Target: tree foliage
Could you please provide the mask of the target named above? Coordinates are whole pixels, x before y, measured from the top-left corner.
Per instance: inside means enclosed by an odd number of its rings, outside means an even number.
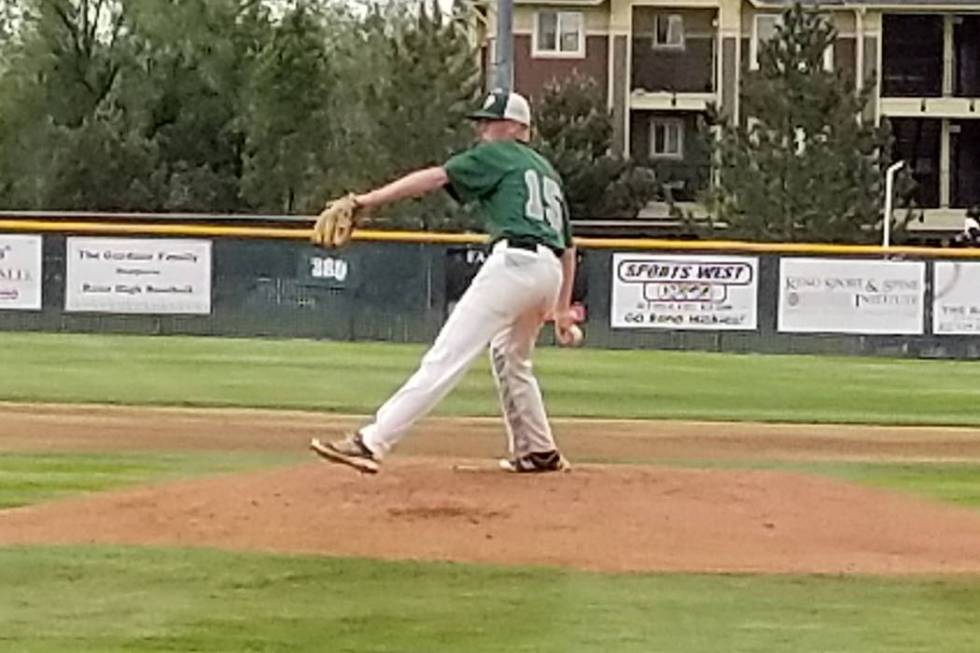
[[[726,235],[754,240],[859,242],[877,239],[876,230],[880,229],[884,196],[884,171],[890,163],[891,140],[887,126],[878,127],[862,118],[874,86],[867,82],[859,93],[852,77],[825,67],[825,53],[838,35],[826,13],[796,5],[784,12],[775,37],[761,44],[758,69],[744,74],[741,92],[741,124],[716,116],[711,138],[717,175],[707,203],[715,220],[724,225]]]
[[[472,134],[461,116],[479,91],[478,56],[461,5],[446,13],[432,0],[407,0],[380,5],[365,12],[338,0],[0,0],[0,163],[0,206],[16,209],[44,209],[305,213],[317,211],[327,197],[383,180],[415,166],[440,161],[468,142]],[[454,215],[448,205],[416,207],[418,211]]]
[[[365,39],[382,73],[372,78],[366,88],[367,104],[372,126],[373,154],[385,176],[372,180],[379,183],[390,179],[392,171],[401,172],[420,167],[440,164],[473,141],[473,133],[465,118],[482,92],[477,46],[468,24],[466,7],[457,0],[448,14],[440,10],[436,0],[423,0],[417,5],[409,8],[394,6],[375,6],[367,23]],[[406,211],[403,207],[398,214],[411,216],[398,221],[403,225],[445,229],[452,221],[463,226],[473,226],[473,216],[450,201],[446,195],[437,194],[415,201]],[[397,221],[392,210],[388,215],[389,223]]]
[[[552,161],[564,179],[572,219],[633,218],[658,192],[656,177],[651,169],[639,166],[631,160],[612,150],[613,122],[597,84],[592,77],[576,74],[547,86],[536,110],[536,143],[541,152]]]
[[[378,184],[416,167],[440,163],[472,142],[474,132],[464,117],[481,94],[479,51],[470,20],[471,5],[462,0],[445,10],[434,0],[397,0],[364,6],[340,0],[0,0],[0,207],[8,209],[240,213],[314,213],[332,196]],[[599,107],[597,88],[574,90],[563,103],[544,110],[545,130],[575,193],[575,210],[579,215],[599,216],[634,212],[643,174],[608,152],[611,129],[608,116],[596,110],[584,128],[562,128],[592,110],[569,99],[575,95]],[[381,224],[441,229],[474,227],[474,216],[440,194],[373,216]],[[598,202],[609,186],[608,202]]]

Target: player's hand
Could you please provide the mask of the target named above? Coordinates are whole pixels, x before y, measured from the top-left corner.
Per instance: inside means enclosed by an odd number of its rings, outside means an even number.
[[[576,321],[573,313],[569,308],[556,310],[553,316],[554,320],[555,336],[558,343],[564,346],[571,346],[577,344],[575,339],[580,339],[581,335],[576,335],[576,330],[580,334],[576,326]]]

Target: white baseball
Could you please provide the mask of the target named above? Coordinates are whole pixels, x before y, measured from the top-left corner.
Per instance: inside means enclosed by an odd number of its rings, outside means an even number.
[[[568,328],[569,339],[567,346],[577,347],[577,346],[581,345],[584,337],[583,333],[580,327],[574,324]]]

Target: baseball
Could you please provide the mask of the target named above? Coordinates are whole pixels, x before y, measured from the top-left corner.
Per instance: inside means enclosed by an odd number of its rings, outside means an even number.
[[[580,327],[573,324],[568,328],[569,340],[565,343],[565,346],[576,347],[582,344],[584,337],[583,333]]]

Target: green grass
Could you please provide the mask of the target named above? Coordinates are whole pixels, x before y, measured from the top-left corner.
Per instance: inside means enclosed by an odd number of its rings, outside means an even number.
[[[808,463],[800,469],[879,487],[898,490],[966,507],[980,508],[980,464],[962,463]]]
[[[28,653],[217,652],[522,652],[807,653],[828,652],[883,653],[970,652],[980,651],[980,577],[909,578],[704,575],[600,575],[562,570],[520,569],[226,553],[214,551],[100,547],[0,547],[0,650]],[[536,359],[552,415],[572,416],[907,424],[980,425],[980,366],[964,362],[633,351],[567,351],[544,348]],[[424,348],[417,346],[291,341],[0,333],[0,400],[290,408],[363,413],[373,410],[414,368]],[[294,458],[261,453],[69,453],[0,453],[0,508],[198,474],[245,470],[286,462]],[[734,465],[796,469],[907,491],[966,506],[980,507],[980,464],[806,463],[704,461],[693,466]],[[484,415],[497,412],[487,366],[482,360],[438,411],[443,414]]]
[[[565,350],[541,348],[536,361],[551,413],[556,416],[897,424],[980,425],[980,365],[970,362],[838,357],[739,355],[692,352]],[[318,341],[2,333],[3,372],[0,376],[0,400],[23,401],[293,408],[358,413],[371,413],[414,369],[424,349],[420,346],[373,343],[342,343]],[[482,357],[452,395],[436,411],[445,415],[492,415],[498,412],[486,361]]]
[[[921,497],[970,508],[980,508],[980,463],[913,462],[904,463],[816,461],[792,462],[773,460],[757,461],[735,460],[714,461],[698,460],[647,460],[645,464],[702,469],[755,469],[782,470],[834,477],[870,486],[900,491]]]
[[[492,652],[739,653],[746,652],[975,653],[980,647],[976,616],[980,603],[980,577],[886,579],[870,577],[656,575],[605,575],[546,569],[506,569],[450,564],[393,563],[184,550],[49,547],[0,549],[0,649],[25,653],[102,653],[175,651],[244,652]]]
[[[303,460],[300,454],[220,452],[189,452],[185,453],[116,453],[106,454],[68,453],[0,453],[0,509],[33,504],[82,493],[103,491],[208,474],[240,472]],[[744,461],[673,461],[651,460],[650,464],[703,468],[778,469],[831,476],[873,486],[897,490],[965,507],[980,508],[980,463],[891,463]]]
[[[206,474],[227,473],[250,470],[295,460],[294,456],[277,454],[241,453],[103,453],[93,454],[44,452],[40,453],[0,453],[0,509],[16,507],[88,492],[94,492]]]

